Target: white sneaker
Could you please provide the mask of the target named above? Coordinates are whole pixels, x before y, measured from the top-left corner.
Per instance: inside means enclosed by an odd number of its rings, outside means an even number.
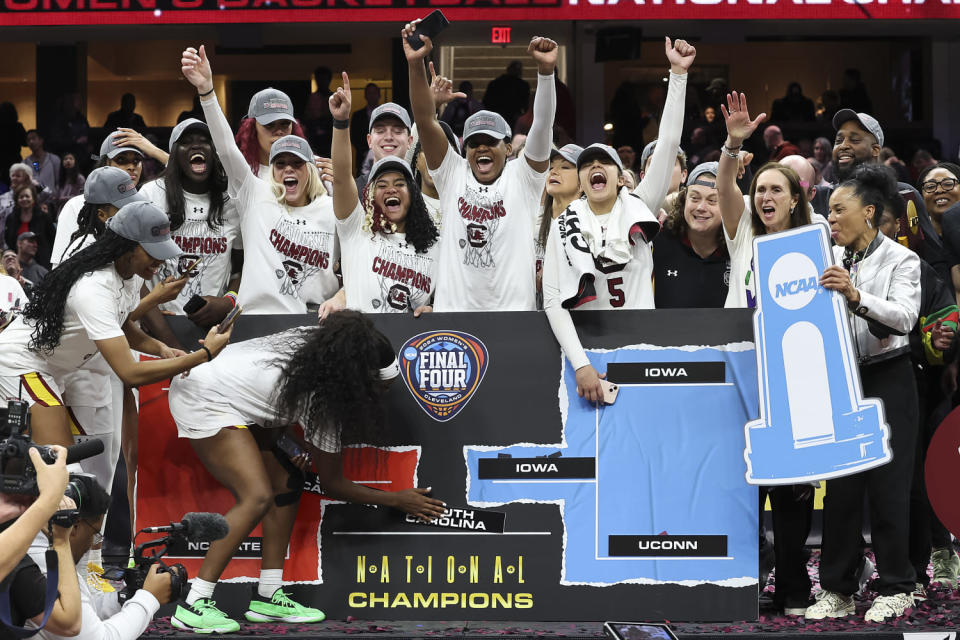
[[[817,602],[806,609],[804,618],[814,620],[820,620],[826,618],[841,618],[855,613],[855,604],[852,596],[845,596],[836,592],[826,591],[822,591],[815,595]]]
[[[911,608],[914,604],[912,595],[907,593],[901,593],[890,596],[878,596],[874,601],[872,605],[865,615],[865,620],[869,622],[883,622],[890,619],[902,616],[908,608]]]

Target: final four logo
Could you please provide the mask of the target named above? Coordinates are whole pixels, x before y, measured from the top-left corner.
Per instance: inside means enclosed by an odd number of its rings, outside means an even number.
[[[441,422],[450,420],[463,409],[481,383],[488,365],[488,356],[486,347],[480,340],[469,334],[456,331],[434,331],[420,334],[411,338],[400,350],[400,360],[404,380],[413,396],[430,417]]]

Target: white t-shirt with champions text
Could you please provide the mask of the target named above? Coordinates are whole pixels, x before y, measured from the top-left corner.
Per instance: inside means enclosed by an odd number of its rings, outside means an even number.
[[[185,217],[183,224],[175,230],[171,230],[171,236],[183,252],[180,256],[166,261],[147,287],[151,288],[169,276],[180,277],[185,270],[199,258],[201,262],[193,269],[192,274],[176,299],[158,306],[163,311],[183,315],[183,305],[194,296],[222,296],[226,291],[232,271],[232,250],[243,248],[240,236],[240,222],[234,200],[226,196],[222,213],[222,223],[217,229],[211,229],[207,221],[210,204],[209,194],[196,194],[184,191]],[[143,186],[140,192],[147,197],[160,209],[167,213],[166,185],[160,178]]]
[[[112,264],[81,276],[68,293],[63,316],[63,329],[59,345],[49,354],[36,353],[28,349],[34,326],[19,316],[0,334],[0,375],[9,376],[20,375],[34,371],[60,377],[84,365],[99,352],[95,342],[123,336],[122,326],[129,315],[139,304],[143,279],[135,275],[128,279],[123,279]]]
[[[337,231],[343,255],[342,268],[347,307],[364,312],[400,313],[414,310],[422,305],[429,305],[433,288],[435,258],[437,251],[436,241],[425,253],[417,253],[415,248],[407,242],[404,233],[382,234],[363,230],[365,211],[359,202],[348,218],[337,222]]]
[[[257,338],[229,345],[213,360],[193,368],[187,377],[176,376],[172,381],[169,393],[169,407],[181,437],[200,438],[212,436],[222,428],[245,425],[257,425],[268,428],[287,427],[287,422],[305,425],[302,416],[277,424],[276,407],[276,395],[281,383],[281,368],[283,363],[278,354],[296,343],[298,333],[311,329],[299,328],[274,335]],[[339,434],[330,428],[319,430],[312,442],[323,451],[334,453],[340,451]]]
[[[308,304],[319,305],[337,292],[341,284],[333,271],[340,258],[331,196],[323,194],[303,207],[288,208],[278,201],[268,182],[254,175],[239,149],[215,95],[200,99],[213,141],[228,178],[228,193],[236,202],[244,248],[244,264],[238,298],[246,313],[265,314],[306,314]]]
[[[486,185],[477,181],[467,160],[448,148],[440,167],[430,172],[438,189],[444,219],[438,256],[438,273],[442,274],[435,298],[435,311],[523,311],[536,309],[535,269],[534,247],[530,240],[534,233],[534,221],[539,208],[547,172],[537,173],[523,157],[507,162],[502,173],[493,183]]]

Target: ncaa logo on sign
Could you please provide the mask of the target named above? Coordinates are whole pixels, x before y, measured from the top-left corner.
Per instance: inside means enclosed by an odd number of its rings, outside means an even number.
[[[788,310],[799,310],[809,304],[820,289],[817,268],[811,259],[802,253],[792,252],[781,256],[770,269],[768,280],[769,293],[774,301],[781,307]]]
[[[469,334],[456,331],[436,331],[419,334],[407,341],[400,350],[400,362],[404,381],[418,403],[431,418],[441,422],[449,421],[462,410],[478,388],[485,374],[489,361],[487,349],[480,340]]]

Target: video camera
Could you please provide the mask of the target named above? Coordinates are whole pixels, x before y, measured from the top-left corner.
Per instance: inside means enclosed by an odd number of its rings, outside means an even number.
[[[229,531],[228,523],[222,515],[213,513],[187,513],[180,522],[158,527],[148,527],[140,530],[137,535],[141,533],[168,533],[169,535],[137,545],[134,551],[134,566],[124,570],[122,577],[126,585],[119,595],[119,601],[123,603],[134,595],[136,591],[142,588],[153,563],[159,563],[163,572],[171,573],[171,601],[179,600],[189,577],[183,564],[165,565],[161,559],[166,553],[171,544],[185,540],[192,542],[210,542],[224,538]],[[149,550],[153,551],[148,555]]]
[[[29,404],[19,400],[10,400],[5,408],[0,407],[0,488],[0,492],[13,494],[40,495],[37,483],[36,470],[28,453],[30,448],[36,448],[45,464],[55,464],[57,456],[51,447],[34,443],[31,438]],[[103,443],[97,439],[85,442],[68,447],[66,462],[70,464],[97,455],[103,451]],[[74,499],[79,507],[83,498],[88,495],[86,488],[93,477],[83,478],[88,474],[71,474],[66,495]]]

